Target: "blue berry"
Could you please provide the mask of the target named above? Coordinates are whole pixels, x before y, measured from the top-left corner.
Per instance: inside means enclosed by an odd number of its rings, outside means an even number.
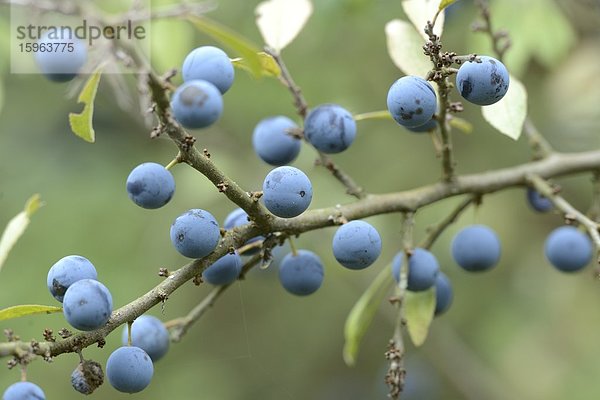
[[[355,138],[356,134],[356,123],[351,113],[337,104],[325,104],[317,107],[310,111],[305,119],[304,134],[306,139],[317,149],[325,153],[338,153],[344,151],[351,145]]]
[[[221,116],[223,109],[223,103],[222,96],[218,89],[211,83],[201,80],[191,80],[183,84],[176,89],[171,100],[171,107],[174,117],[180,124],[186,128],[195,129],[207,127],[216,122]]]
[[[509,74],[505,66],[498,60],[494,58],[486,56],[480,56],[481,62],[466,62],[460,67],[456,77],[456,85],[463,98],[472,103],[484,106],[494,104],[504,97],[508,89],[509,83]]]
[[[233,211],[226,216],[223,226],[224,229],[229,230],[239,226],[241,226],[251,223],[248,219],[248,215],[242,208],[238,208]],[[249,255],[256,254],[261,249],[258,247],[251,249],[247,250],[241,255]],[[264,240],[264,236],[258,236],[248,240],[245,244],[246,245],[259,241]]]
[[[297,124],[290,119],[284,116],[276,116],[261,120],[254,129],[253,134],[252,141],[254,149],[258,156],[265,162],[271,165],[278,166],[289,164],[296,158],[300,151],[301,147],[301,141],[292,135],[290,131],[298,129]]]
[[[453,297],[453,291],[451,283],[447,276],[443,273],[439,272],[437,276],[435,281],[436,295],[436,302],[434,315],[436,316],[440,315],[444,313],[448,310],[452,303]]]
[[[407,282],[407,289],[411,291],[423,291],[429,289],[435,284],[439,271],[439,264],[435,256],[430,252],[421,248],[415,248],[409,258],[409,264]],[[397,282],[399,282],[400,276],[400,272],[404,258],[404,252],[397,253],[392,262],[392,273]]]
[[[111,316],[113,306],[112,297],[108,289],[101,283],[95,280],[89,279],[83,279],[75,282],[68,288],[64,296],[63,303],[63,313],[68,323],[75,328],[84,331],[89,331],[97,329],[105,325]]]
[[[226,254],[203,271],[202,276],[203,280],[213,285],[226,285],[234,282],[239,277],[242,267],[242,261],[240,256],[236,253],[234,254]]]
[[[346,223],[338,228],[333,238],[333,253],[337,261],[342,265],[347,268],[356,270],[365,268],[371,265],[379,256],[381,252],[381,239],[377,230],[367,222],[357,220]]]
[[[588,236],[572,226],[562,226],[552,231],[545,242],[545,254],[550,263],[559,270],[565,272],[575,272],[580,270],[586,266],[592,259],[593,251],[592,243]]]
[[[304,212],[310,205],[312,198],[312,185],[308,177],[300,170],[296,168],[288,166],[283,166],[274,169],[267,175],[263,183],[263,200],[266,207],[270,212],[277,216],[285,218],[289,218],[297,216]]]
[[[169,333],[160,319],[149,315],[143,315],[135,319],[131,327],[131,345],[140,348],[146,352],[153,362],[155,362],[162,358],[168,351],[170,343]],[[128,329],[126,324],[122,333],[122,345],[128,345]]]
[[[316,254],[307,250],[298,250],[296,256],[292,253],[287,254],[283,259],[279,267],[279,278],[284,289],[290,293],[301,296],[310,295],[319,289],[323,281],[324,273],[322,262]]]
[[[136,393],[142,391],[150,384],[154,370],[152,360],[145,351],[138,347],[131,346],[121,347],[116,350],[109,356],[106,366],[106,374],[110,383],[116,390],[126,393]]]
[[[40,387],[30,382],[18,382],[9,386],[5,391],[2,398],[4,400],[45,400],[46,398],[44,393]]]
[[[170,201],[175,191],[175,182],[171,173],[165,167],[156,163],[148,162],[139,165],[132,170],[127,179],[126,183],[126,187],[129,197],[134,203],[143,208],[150,209],[156,209],[162,207]]]
[[[211,253],[216,247],[220,239],[220,228],[215,218],[207,211],[199,209],[191,209],[177,217],[173,223],[170,230],[170,236],[172,244],[180,254],[190,258],[201,258]]]
[[[209,82],[216,86],[223,95],[232,85],[234,78],[234,68],[227,54],[221,49],[211,46],[202,46],[191,51],[186,57],[183,63],[182,70],[183,81],[187,82],[193,80],[204,80]]]
[[[71,375],[71,386],[77,391],[83,394],[88,395],[94,392],[97,388],[103,384],[104,380],[104,374],[100,364],[92,360],[85,360],[79,363],[77,367],[73,371]]]
[[[50,269],[47,276],[47,286],[51,294],[61,303],[66,291],[73,283],[82,279],[97,279],[97,273],[95,268],[91,262],[84,257],[76,255],[71,255],[62,258],[53,265]]]
[[[437,106],[436,95],[432,86],[425,80],[419,77],[413,76],[405,76],[393,83],[388,92],[387,101],[387,106],[390,113],[396,122],[401,125],[410,128],[414,128],[425,124],[430,121],[436,110]]]
[[[554,208],[553,203],[547,198],[542,195],[533,188],[527,188],[527,198],[528,202],[532,209],[538,212],[543,213],[548,212]]]
[[[454,238],[451,245],[452,255],[457,264],[466,270],[474,272],[487,270],[495,266],[499,260],[501,251],[500,242],[494,231],[488,227],[483,225],[472,225],[461,230]]]
[[[48,33],[39,40],[38,45],[48,51],[39,51],[35,53],[35,60],[42,73],[50,80],[56,82],[65,82],[73,80],[77,75],[86,62],[87,56],[87,48],[85,43],[74,37],[70,39],[66,33],[63,39],[60,34],[51,34]],[[64,46],[65,51],[60,51]],[[62,43],[66,43],[65,47]],[[58,47],[58,51],[54,51]]]

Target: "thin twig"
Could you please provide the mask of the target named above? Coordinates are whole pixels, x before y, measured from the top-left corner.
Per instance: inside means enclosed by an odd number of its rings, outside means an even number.
[[[429,249],[435,242],[438,238],[445,230],[449,226],[454,223],[459,216],[479,197],[477,196],[471,196],[461,202],[452,212],[436,225],[428,229],[428,233],[426,237],[420,242],[418,247]]]
[[[554,151],[550,144],[537,129],[531,119],[527,117],[524,122],[523,128],[533,153],[532,158],[536,160],[542,159],[551,155]]]

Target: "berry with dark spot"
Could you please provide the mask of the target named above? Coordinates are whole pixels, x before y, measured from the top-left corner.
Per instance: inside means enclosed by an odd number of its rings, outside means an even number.
[[[175,191],[175,182],[173,176],[166,168],[159,164],[151,162],[147,162],[139,165],[132,170],[127,179],[126,184],[126,189],[131,200],[140,207],[148,209],[156,209],[162,207],[170,201]]]
[[[62,302],[66,291],[74,283],[82,279],[97,279],[97,272],[93,264],[87,258],[77,255],[71,255],[62,258],[55,263],[50,269],[47,276],[47,286],[50,292],[58,301]]]
[[[298,216],[308,208],[312,199],[312,185],[308,177],[300,170],[296,168],[288,166],[283,166],[274,169],[266,176],[263,185],[263,194],[262,198],[267,209],[276,216],[287,218]]]
[[[435,91],[431,85],[427,81],[422,78],[414,76],[404,76],[393,83],[388,92],[387,99],[387,106],[390,113],[396,122],[401,125],[410,128],[414,128],[425,124],[430,121],[436,110],[437,104]]]
[[[299,154],[301,147],[301,142],[299,138],[295,137],[291,134],[293,130],[298,130],[297,124],[290,119],[284,116],[276,116],[261,120],[254,129],[252,139],[253,147],[258,156],[265,162],[271,165],[279,166],[291,163]]]
[[[125,346],[117,349],[109,356],[106,366],[106,374],[109,382],[116,390],[126,393],[136,393],[142,391],[150,384],[154,370],[152,361],[150,357],[145,351],[138,347],[132,346]]]
[[[179,253],[190,258],[201,258],[211,253],[216,247],[220,239],[220,228],[214,216],[207,211],[199,209],[191,209],[177,217],[173,223],[170,230],[170,236],[172,244]]]
[[[325,104],[317,107],[310,111],[305,119],[304,130],[305,138],[317,149],[324,153],[338,153],[344,151],[351,145],[355,138],[356,134],[356,123],[351,113],[337,104]]]
[[[290,293],[300,296],[310,295],[319,289],[322,284],[324,276],[324,271],[321,259],[313,252],[306,250],[298,250],[296,254],[292,253],[287,254],[281,261],[279,268],[279,279],[284,289]]]
[[[235,73],[233,65],[225,52],[217,47],[209,46],[202,46],[191,51],[186,57],[183,63],[182,70],[183,81],[187,82],[193,80],[203,80],[211,83],[218,88],[223,95],[232,85]]]
[[[480,56],[481,62],[471,61],[467,61],[460,67],[456,77],[456,85],[463,98],[472,103],[483,106],[494,104],[503,98],[507,91],[509,86],[509,73],[505,66],[497,59],[487,56]]]
[[[97,329],[105,325],[111,316],[113,306],[112,297],[108,289],[101,283],[92,279],[82,279],[72,284],[67,290],[64,296],[63,303],[63,313],[68,323],[75,328],[84,331],[89,331]]]
[[[178,122],[186,128],[195,129],[208,127],[217,121],[221,116],[223,109],[223,102],[221,92],[212,83],[202,80],[192,80],[184,83],[176,89],[171,100],[171,107],[173,115]]]
[[[346,223],[338,228],[333,238],[332,246],[334,255],[337,261],[342,265],[347,268],[355,270],[363,269],[371,265],[379,256],[381,252],[381,239],[377,230],[367,222],[357,220]]]

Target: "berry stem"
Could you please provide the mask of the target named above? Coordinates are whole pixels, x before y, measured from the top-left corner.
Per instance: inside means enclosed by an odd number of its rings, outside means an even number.
[[[132,345],[132,329],[133,321],[128,321],[127,324],[127,329],[128,333],[127,340],[127,345],[130,346]]]
[[[165,167],[165,169],[169,170],[176,165],[180,163],[181,163],[181,152],[178,152],[177,156],[170,162]]]
[[[298,255],[297,248],[296,248],[294,240],[293,241],[292,237],[288,237],[288,241],[290,245],[292,255],[295,257]]]

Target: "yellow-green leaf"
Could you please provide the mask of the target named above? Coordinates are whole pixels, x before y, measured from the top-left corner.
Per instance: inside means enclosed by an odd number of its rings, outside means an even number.
[[[80,113],[69,113],[69,120],[73,133],[88,142],[93,143],[95,142],[95,132],[93,126],[93,119],[94,103],[101,75],[102,65],[94,71],[85,84],[78,98],[78,102],[84,104],[84,110]]]
[[[463,132],[464,133],[468,134],[472,133],[473,128],[472,124],[468,121],[462,118],[457,117],[453,117],[449,122],[451,127],[455,128]]]
[[[354,118],[355,121],[359,121],[371,119],[383,119],[392,120],[392,117],[388,110],[383,110],[381,111],[377,111],[358,114],[355,114],[353,118]]]
[[[281,74],[281,70],[279,66],[275,60],[271,55],[264,52],[259,52],[258,55],[261,65],[261,74],[265,76],[272,77],[279,77]],[[245,70],[251,73],[251,70],[245,58],[236,58],[231,60],[234,66],[234,67]]]
[[[515,140],[519,138],[521,134],[523,125],[527,114],[527,93],[525,88],[521,82],[511,75],[508,91],[502,99],[496,103],[489,106],[482,107],[482,113],[484,118],[495,128],[503,134]]]
[[[313,10],[313,6],[310,0],[267,0],[258,4],[255,10],[257,25],[266,44],[278,53],[290,43],[291,43],[300,32],[308,20]]]
[[[24,316],[39,314],[50,314],[55,313],[62,312],[62,308],[54,306],[34,305],[21,305],[10,307],[0,310],[0,321],[18,318]]]
[[[404,74],[425,77],[432,67],[430,60],[424,55],[422,47],[424,42],[412,25],[406,21],[395,19],[386,24],[385,29],[388,53],[394,63]]]
[[[343,352],[343,357],[345,362],[349,367],[355,364],[361,341],[372,321],[378,308],[385,298],[387,293],[393,282],[393,278],[389,266],[383,269],[361,296],[352,309],[347,317],[344,329],[344,334],[345,340]]]
[[[194,16],[187,17],[197,29],[205,33],[233,50],[241,56],[245,61],[249,69],[256,78],[261,76],[262,67],[259,55],[260,49],[249,40],[227,27],[205,17]]]
[[[439,9],[440,11],[456,2],[458,0],[443,0],[440,2]]]
[[[9,221],[0,239],[0,269],[1,269],[9,253],[26,229],[30,222],[30,218],[43,204],[39,194],[35,194],[27,200],[23,211],[22,211]]]
[[[426,291],[418,292],[405,291],[404,313],[410,338],[415,346],[420,346],[424,343],[428,333],[429,327],[433,319],[435,308],[435,287]]]

